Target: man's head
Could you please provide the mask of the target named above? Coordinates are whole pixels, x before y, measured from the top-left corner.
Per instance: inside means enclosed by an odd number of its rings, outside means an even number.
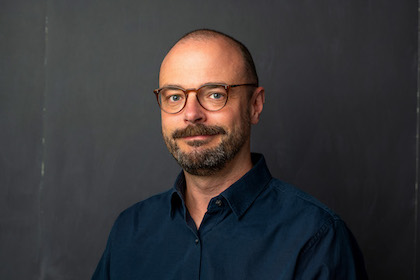
[[[160,87],[184,88],[184,92],[178,90],[176,95],[166,94],[161,101],[168,101],[172,104],[186,101],[185,105],[179,112],[162,110],[162,133],[166,144],[169,150],[184,170],[191,174],[205,176],[213,174],[221,170],[239,154],[249,153],[250,131],[250,125],[258,122],[264,100],[264,89],[257,86],[258,79],[251,56],[245,46],[229,36],[210,30],[198,30],[189,33],[180,39],[172,48],[162,62],[159,78]],[[228,91],[226,104],[216,110],[208,110],[209,106],[204,105],[208,103],[212,104],[224,97],[222,92],[202,90],[198,92],[192,89],[197,89],[209,83],[215,84],[234,85],[248,84],[236,87],[225,87]]]
[[[246,46],[239,41],[232,37],[228,35],[214,30],[204,29],[200,29],[198,30],[192,31],[186,34],[177,41],[177,43],[184,40],[189,39],[202,40],[221,39],[225,39],[227,43],[229,43],[232,47],[236,48],[242,57],[244,70],[244,74],[248,76],[248,81],[257,85],[258,85],[259,81],[255,65],[251,54]]]

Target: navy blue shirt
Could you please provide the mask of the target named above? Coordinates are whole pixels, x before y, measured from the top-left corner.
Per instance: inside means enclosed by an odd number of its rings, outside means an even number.
[[[254,167],[239,180],[219,195],[212,199],[198,231],[185,206],[182,193],[185,188],[185,178],[182,172],[177,179],[173,189],[140,202],[121,213],[112,228],[106,248],[92,279],[155,279],[203,279],[256,279],[260,280],[281,279],[367,279],[362,255],[354,238],[342,220],[328,208],[309,195],[271,176],[262,155],[252,154]]]

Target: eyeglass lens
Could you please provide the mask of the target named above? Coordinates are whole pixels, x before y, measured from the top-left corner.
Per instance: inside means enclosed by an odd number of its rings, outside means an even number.
[[[215,111],[219,110],[224,107],[227,101],[227,90],[225,86],[221,85],[205,85],[197,90],[197,98],[202,107],[210,111]],[[183,109],[186,102],[187,97],[187,93],[183,90],[178,88],[172,87],[167,87],[169,88],[164,88],[160,91],[158,96],[160,105],[163,110],[169,113],[176,113]]]

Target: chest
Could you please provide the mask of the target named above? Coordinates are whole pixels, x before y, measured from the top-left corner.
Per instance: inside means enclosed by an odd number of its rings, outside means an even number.
[[[208,212],[204,217],[199,230],[195,229],[189,221],[182,218],[176,218],[169,222],[162,223],[158,229],[154,229],[152,235],[144,224],[145,230],[140,229],[132,236],[116,240],[113,252],[111,256],[111,274],[118,275],[117,279],[241,279],[290,279],[286,276],[292,274],[299,250],[303,246],[302,239],[286,230],[281,224],[273,223],[270,219],[256,218],[244,221],[239,220],[231,211],[225,210]],[[128,275],[125,278],[120,275]]]

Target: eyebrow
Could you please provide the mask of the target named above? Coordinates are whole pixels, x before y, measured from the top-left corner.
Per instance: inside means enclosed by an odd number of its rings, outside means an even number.
[[[168,87],[177,87],[185,89],[188,89],[178,84],[166,84],[162,86],[159,88]],[[208,82],[203,84],[198,87],[199,88],[203,86],[215,84],[219,84],[228,85],[226,82]]]
[[[166,84],[162,86],[159,88],[168,87],[181,87],[182,89],[182,86],[178,84]]]

